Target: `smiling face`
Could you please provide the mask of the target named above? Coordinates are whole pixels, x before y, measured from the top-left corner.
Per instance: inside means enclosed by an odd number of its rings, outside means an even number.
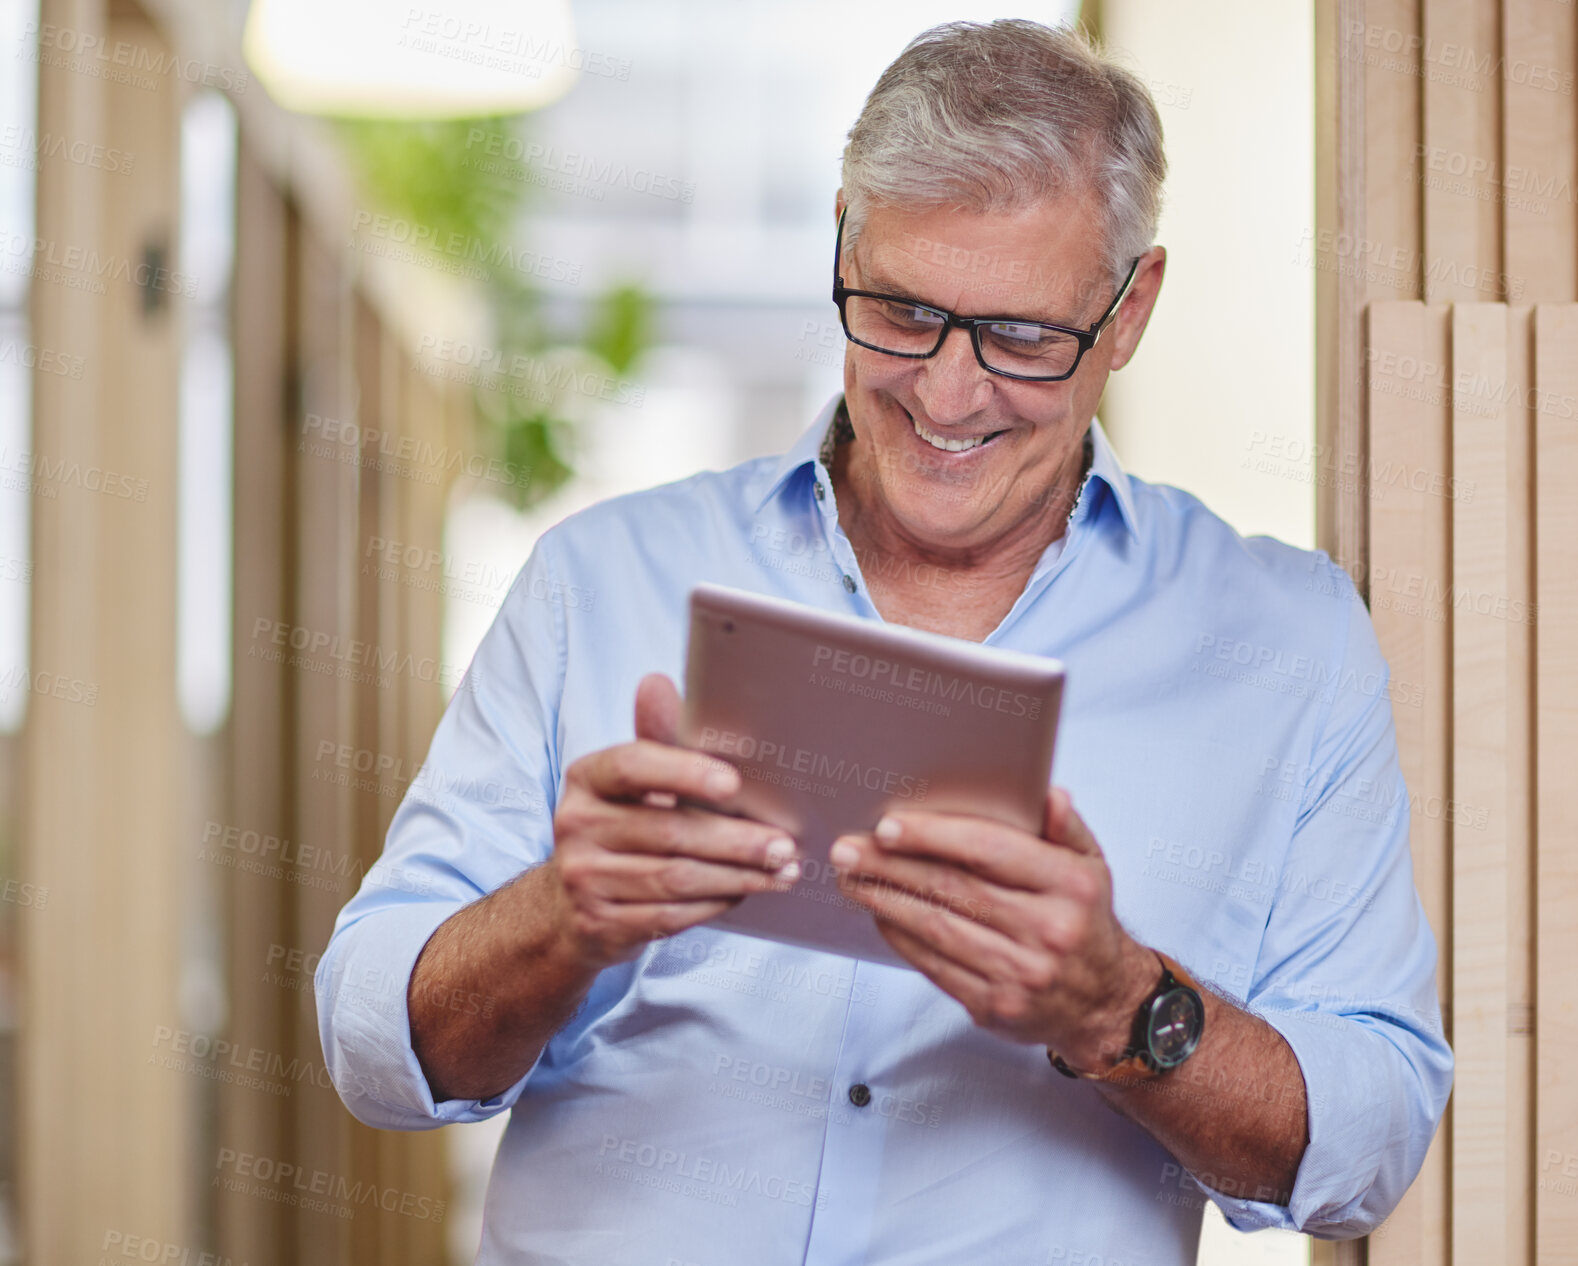
[[[1004,551],[1035,555],[1060,534],[1081,475],[1083,440],[1110,370],[1127,362],[1140,337],[1160,283],[1164,254],[1156,247],[1142,259],[1125,304],[1071,378],[1058,382],[1023,382],[988,372],[977,361],[968,331],[951,330],[935,357],[911,361],[847,343],[844,376],[847,407],[856,438],[836,472],[853,503],[849,517],[863,535],[928,555],[974,560]],[[854,249],[844,251],[841,271],[847,287],[902,296],[964,316],[1008,316],[1086,329],[1105,312],[1117,292],[1101,261],[1099,220],[1088,196],[1072,194],[1016,212],[980,214],[943,209],[914,213],[874,205]]]

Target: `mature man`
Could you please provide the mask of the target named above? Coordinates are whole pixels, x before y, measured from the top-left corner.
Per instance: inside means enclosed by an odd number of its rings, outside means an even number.
[[[1188,495],[1127,477],[1093,418],[1107,376],[1133,356],[1160,289],[1166,255],[1152,243],[1165,165],[1155,108],[1141,85],[1065,31],[1004,22],[940,27],[916,39],[876,84],[845,150],[834,273],[847,346],[844,389],[789,454],[598,505],[544,535],[504,604],[361,891],[343,910],[317,976],[326,1059],[357,1117],[382,1128],[425,1128],[513,1111],[493,1169],[480,1261],[550,1263],[1192,1263],[1206,1197],[1238,1225],[1357,1235],[1386,1217],[1418,1169],[1449,1090],[1451,1062],[1435,1003],[1433,940],[1413,888],[1386,668],[1348,577],[1323,556],[1236,535]],[[905,810],[835,849],[857,895],[914,972],[710,930],[709,918],[798,872],[794,842],[763,826],[680,805],[730,793],[738,773],[672,742],[682,657],[686,595],[706,580],[1065,660],[1069,675],[1057,770],[1040,838],[978,818]],[[903,890],[949,894],[958,903],[902,901]]]

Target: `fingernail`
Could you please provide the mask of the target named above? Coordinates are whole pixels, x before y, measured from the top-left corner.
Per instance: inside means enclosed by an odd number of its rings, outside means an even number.
[[[884,816],[877,825],[874,833],[877,838],[885,843],[891,843],[900,838],[902,831],[900,823],[895,819],[889,816]]]
[[[835,842],[830,849],[829,858],[833,865],[840,868],[851,868],[857,862],[859,857],[858,850],[851,844],[841,839]]]
[[[774,878],[776,882],[786,885],[794,883],[799,878],[801,869],[799,861],[791,861],[776,872]]]
[[[766,851],[765,860],[767,868],[773,870],[779,870],[794,856],[795,848],[793,841],[786,837],[781,837],[771,841]]]

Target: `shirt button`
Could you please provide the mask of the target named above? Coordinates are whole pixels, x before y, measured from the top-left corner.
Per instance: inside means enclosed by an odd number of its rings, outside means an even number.
[[[856,1083],[850,1087],[848,1094],[850,1100],[856,1107],[864,1107],[871,1101],[871,1093],[869,1087],[863,1083]]]
[[[853,577],[848,574],[843,574],[842,579],[843,586],[851,595],[855,592],[857,587],[856,582]]]
[[[819,481],[814,484],[814,495],[816,500],[821,501],[825,499],[825,488]]]

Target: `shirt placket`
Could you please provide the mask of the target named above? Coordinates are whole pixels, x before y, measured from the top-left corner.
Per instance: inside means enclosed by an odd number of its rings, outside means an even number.
[[[806,1266],[857,1266],[875,1258],[875,1214],[882,1206],[884,1163],[889,1153],[892,1118],[881,1111],[883,1103],[892,1101],[887,1059],[882,1053],[892,1035],[913,1016],[913,1006],[902,999],[898,969],[856,960],[843,1040],[833,1073],[815,1209],[804,1261]]]
[[[872,603],[855,553],[839,522],[835,496],[829,472],[821,462],[813,463],[813,496],[819,513],[831,556],[841,575],[842,586],[849,598],[850,611],[861,616],[882,618]]]

